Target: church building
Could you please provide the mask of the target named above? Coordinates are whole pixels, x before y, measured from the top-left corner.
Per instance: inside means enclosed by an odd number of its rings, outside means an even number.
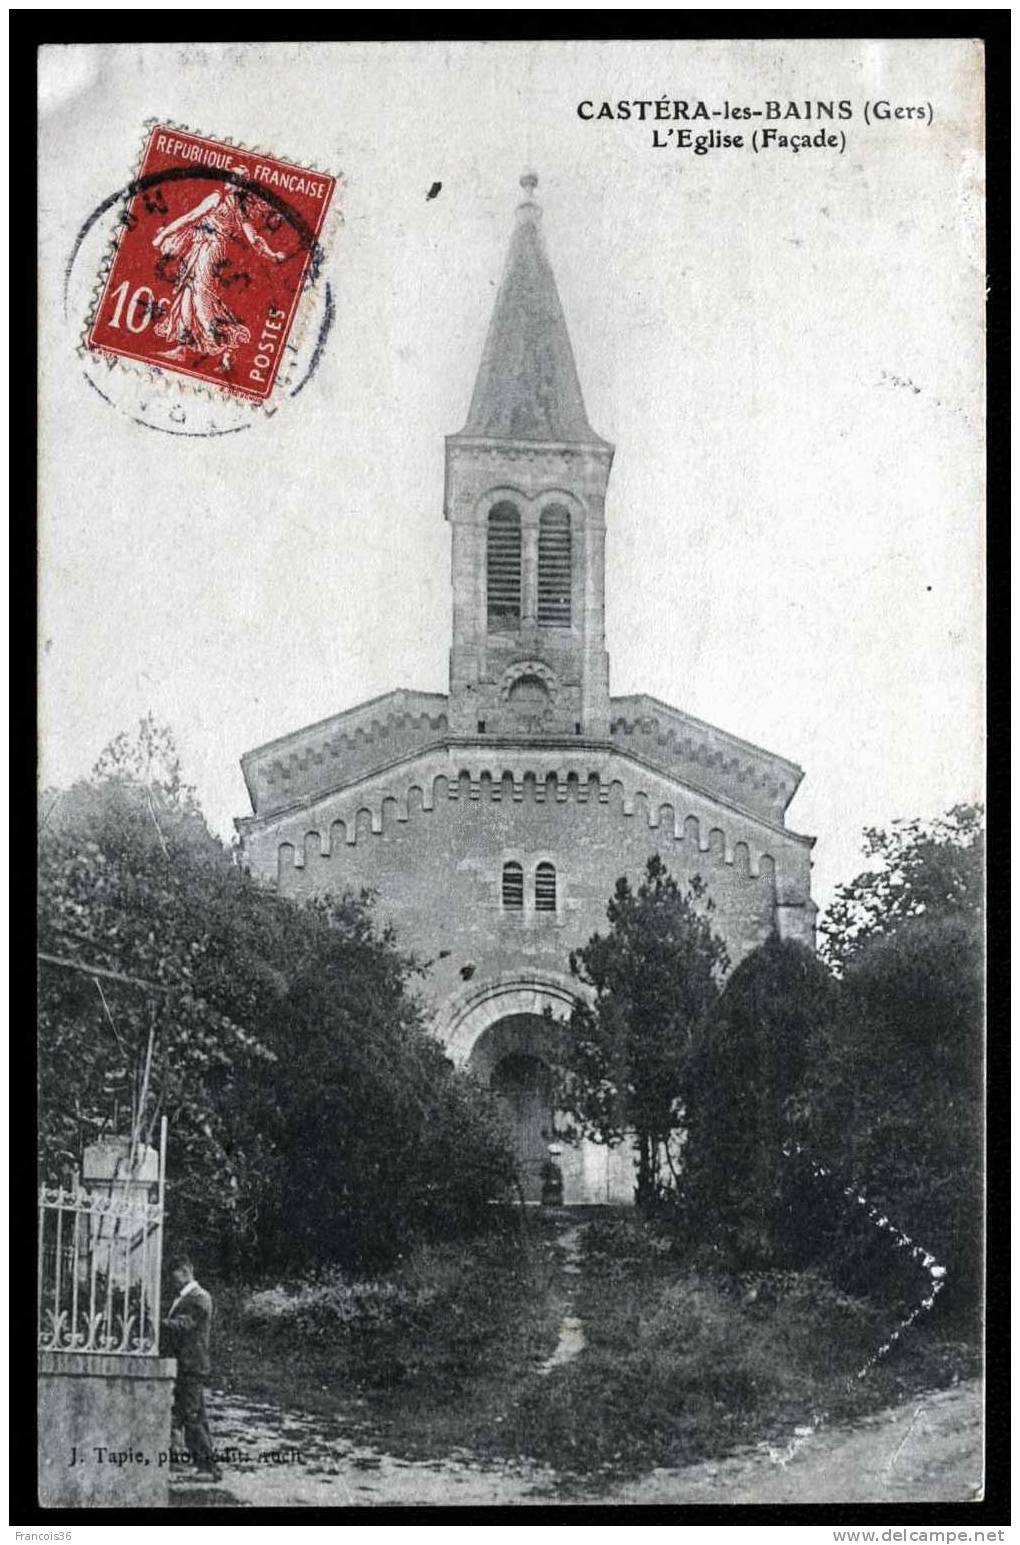
[[[810,896],[811,839],[787,828],[784,815],[803,775],[796,764],[646,695],[611,696],[604,624],[605,497],[615,448],[590,427],[534,197],[537,178],[528,174],[466,422],[446,443],[445,513],[452,535],[453,632],[447,694],[401,688],[258,747],[241,758],[254,814],[238,821],[246,864],[294,899],[371,887],[402,948],[432,963],[423,987],[433,1025],[451,1057],[499,1092],[511,1119],[529,1198],[537,1198],[548,1144],[556,1137],[550,1102],[547,1011],[565,1018],[580,989],[569,970],[569,953],[606,925],[606,907],[619,875],[638,882],[652,853],[679,879],[700,874],[716,907],[713,920],[735,963],[774,932],[813,945],[815,908]],[[564,1198],[567,1203],[633,1200],[633,1155],[586,1142],[563,1150]]]

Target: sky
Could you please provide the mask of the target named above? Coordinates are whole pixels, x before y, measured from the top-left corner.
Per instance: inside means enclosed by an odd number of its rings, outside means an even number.
[[[211,823],[225,836],[249,808],[238,760],[243,751],[395,687],[445,691],[450,637],[449,529],[443,518],[443,437],[463,425],[526,168],[537,172],[545,233],[592,427],[617,447],[607,500],[607,633],[613,694],[645,692],[797,762],[806,770],[787,823],[815,836],[813,889],[820,906],[860,868],[860,831],[981,797],[983,774],[983,279],[980,51],[967,40],[107,46],[44,49],[40,67],[40,757],[42,782],[60,787],[87,773],[106,743],[149,711],[172,728]],[[76,256],[64,303],[64,272],[83,221],[131,175],[150,118],[342,175],[342,217],[329,239],[323,276],[336,300],[336,325],[309,386],[235,436],[187,439],[137,425],[126,410],[138,383],[114,371],[107,402],[85,381],[78,343],[109,228],[101,220]],[[653,144],[654,123],[579,117],[577,103],[662,98],[710,105],[847,99],[846,149],[692,151]],[[876,100],[932,114],[863,122]],[[785,121],[775,127],[804,134],[834,125]]]

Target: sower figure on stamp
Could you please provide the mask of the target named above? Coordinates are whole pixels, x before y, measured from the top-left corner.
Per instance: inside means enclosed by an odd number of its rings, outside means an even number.
[[[155,333],[173,344],[163,357],[179,360],[191,355],[218,360],[221,371],[231,370],[233,348],[251,340],[250,330],[235,314],[222,295],[231,246],[243,242],[276,264],[285,261],[287,252],[274,250],[255,230],[245,211],[242,191],[230,182],[156,232],[151,243],[161,251],[159,275],[172,280],[175,296],[156,324]],[[236,166],[231,174],[240,181],[248,177],[248,167]]]
[[[190,1257],[179,1254],[170,1261],[171,1277],[177,1289],[177,1295],[164,1322],[169,1341],[168,1351],[177,1359],[177,1375],[174,1391],[172,1428],[183,1429],[185,1443],[199,1475],[210,1480],[219,1480],[222,1474],[215,1465],[205,1406],[204,1387],[211,1371],[210,1332],[213,1315],[213,1303],[210,1295],[197,1283]]]

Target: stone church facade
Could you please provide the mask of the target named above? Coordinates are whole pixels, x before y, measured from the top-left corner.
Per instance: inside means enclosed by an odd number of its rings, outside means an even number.
[[[614,451],[590,426],[528,176],[465,427],[446,439],[445,514],[452,531],[453,630],[448,695],[400,689],[252,750],[241,759],[254,814],[238,821],[246,864],[295,899],[370,886],[403,947],[432,962],[424,987],[434,1027],[452,1057],[498,1091],[511,1117],[529,1196],[538,1195],[539,1167],[555,1129],[549,1108],[546,1009],[563,1018],[578,992],[567,957],[605,923],[606,904],[620,874],[637,881],[653,852],[679,877],[702,876],[716,905],[714,921],[735,963],[773,932],[813,944],[815,908],[810,895],[811,843],[785,825],[785,812],[803,774],[798,766],[649,696],[611,697],[604,625],[604,502]],[[563,1151],[566,1202],[630,1201],[635,1177],[630,1154],[586,1143]]]

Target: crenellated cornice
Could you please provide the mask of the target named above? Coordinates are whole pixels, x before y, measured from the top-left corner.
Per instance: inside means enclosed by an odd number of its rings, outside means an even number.
[[[632,748],[646,761],[682,775],[686,767],[699,783],[709,782],[739,805],[746,805],[774,818],[781,818],[804,776],[798,764],[687,714],[651,696],[642,694],[610,698],[610,734],[617,745]]]
[[[441,741],[448,728],[446,696],[398,689],[249,751],[240,760],[255,816],[283,809],[350,784],[384,766],[403,759]]]
[[[400,690],[375,699],[248,752],[241,760],[256,820],[309,804],[397,767],[425,753],[463,745],[507,753],[517,750],[551,757],[558,746],[575,755],[583,746],[619,753],[735,810],[743,810],[783,830],[783,815],[804,774],[798,765],[643,694],[610,699],[610,740],[572,739],[537,733],[515,738],[454,736],[449,731],[446,696]]]

